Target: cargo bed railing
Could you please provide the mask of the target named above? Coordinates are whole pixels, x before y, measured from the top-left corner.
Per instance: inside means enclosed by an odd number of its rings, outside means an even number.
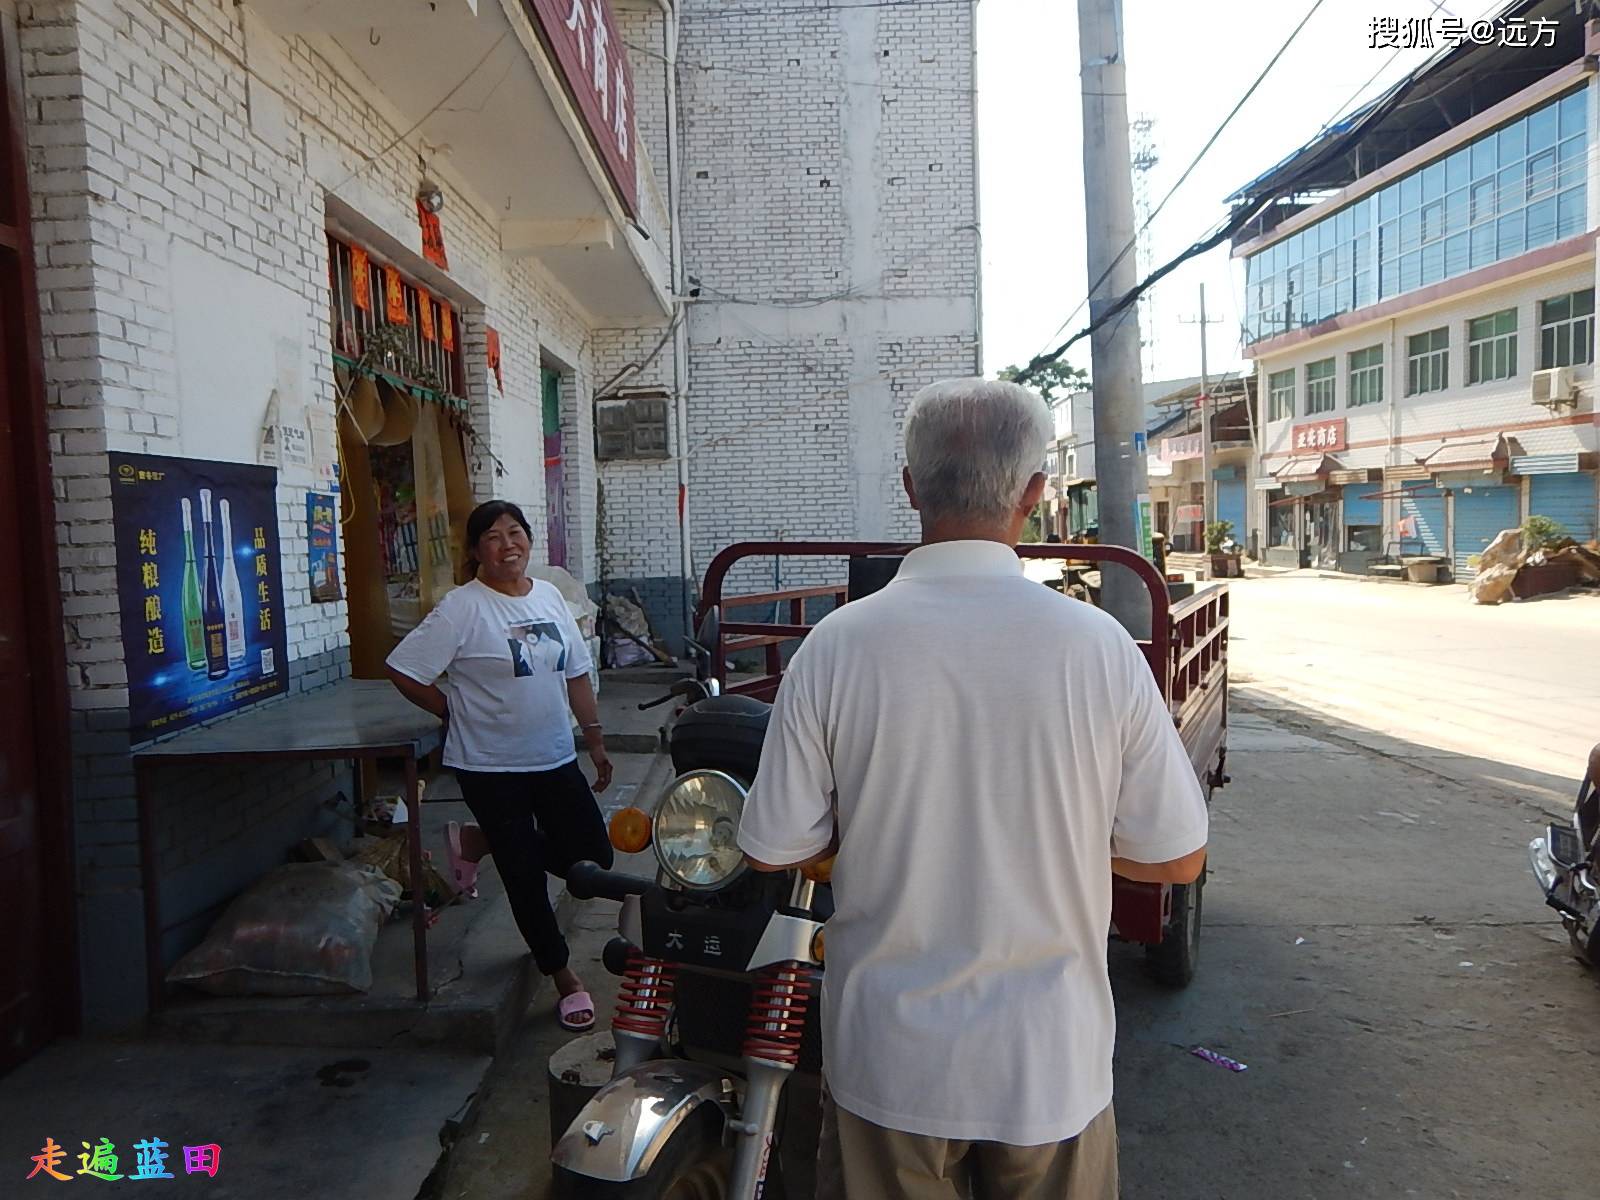
[[[804,638],[815,625],[804,617],[806,600],[833,596],[836,606],[847,593],[846,585],[826,585],[785,591],[724,595],[724,585],[732,566],[745,559],[783,557],[837,558],[904,556],[917,546],[913,543],[806,541],[753,541],[732,544],[717,554],[708,566],[696,617],[697,625],[714,606],[722,617],[718,646],[713,647],[712,672],[726,692],[772,700],[782,675],[783,644]],[[1094,565],[1109,564],[1133,571],[1145,585],[1151,599],[1152,637],[1138,642],[1176,717],[1185,701],[1211,687],[1225,660],[1227,617],[1226,587],[1212,587],[1174,606],[1163,578],[1152,563],[1129,549],[1111,545],[1032,543],[1014,547],[1021,558],[1052,559]],[[727,654],[759,648],[764,650],[765,670],[761,676],[727,686]],[[787,602],[789,619],[785,622],[726,619],[733,609]]]

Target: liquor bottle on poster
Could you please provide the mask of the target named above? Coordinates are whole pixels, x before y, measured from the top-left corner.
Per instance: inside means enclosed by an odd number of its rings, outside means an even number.
[[[191,501],[186,497],[181,500],[181,509],[185,556],[181,602],[186,660],[191,670],[202,671],[207,668],[201,600],[194,548],[192,510]]]
[[[226,634],[227,660],[230,670],[243,664],[246,653],[242,599],[236,564],[236,559],[231,531],[230,505],[228,500],[222,498],[219,502],[223,539],[223,558],[221,578],[221,590]]]
[[[222,602],[220,580],[215,559],[212,529],[211,489],[201,488],[200,493],[201,500],[204,571],[202,610],[204,644],[208,679],[220,680],[228,674],[226,621]]]

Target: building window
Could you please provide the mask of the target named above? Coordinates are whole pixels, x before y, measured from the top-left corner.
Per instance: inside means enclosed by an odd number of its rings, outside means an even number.
[[[1306,370],[1306,416],[1332,411],[1336,408],[1335,388],[1336,366],[1333,357],[1308,364]]]
[[[1587,226],[1587,90],[1581,87],[1521,115],[1252,254],[1246,259],[1247,287],[1246,339],[1254,341],[1289,332],[1583,233]]]
[[[1347,407],[1352,408],[1381,403],[1383,399],[1383,345],[1376,345],[1348,354],[1348,365]]]
[[[1591,288],[1540,301],[1540,330],[1539,369],[1544,369],[1590,363],[1594,361],[1594,315],[1595,291]]]
[[[428,379],[410,379],[414,383],[438,384],[447,394],[464,395],[462,311],[400,277],[400,294],[405,310],[405,321],[390,320],[384,282],[390,268],[330,234],[328,238],[332,341],[335,354],[353,361],[362,359],[368,340],[381,327],[399,326],[401,342],[410,357],[410,367]],[[402,364],[386,359],[369,365],[398,373]],[[421,310],[427,305],[426,319]]]
[[[1468,324],[1467,373],[1467,385],[1512,378],[1517,373],[1517,341],[1516,332],[1517,310],[1513,308],[1471,320]]]
[[[1406,396],[1443,390],[1448,384],[1448,357],[1449,335],[1448,327],[1407,337],[1407,371]]]
[[[1269,410],[1269,421],[1277,421],[1292,418],[1295,412],[1294,396],[1296,371],[1292,368],[1285,371],[1273,373],[1268,376]]]

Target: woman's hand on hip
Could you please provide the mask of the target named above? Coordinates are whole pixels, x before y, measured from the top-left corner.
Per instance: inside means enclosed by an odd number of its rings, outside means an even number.
[[[597,742],[589,745],[588,752],[596,772],[596,776],[592,791],[598,793],[604,792],[609,786],[612,780],[613,768],[603,744]]]

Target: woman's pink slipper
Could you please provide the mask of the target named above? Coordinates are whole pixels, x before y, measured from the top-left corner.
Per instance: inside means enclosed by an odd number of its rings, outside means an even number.
[[[563,1029],[577,1033],[585,1032],[593,1028],[595,1024],[594,1001],[587,991],[581,990],[560,998],[557,1008],[559,1022]]]
[[[447,856],[453,879],[458,891],[464,896],[471,899],[479,898],[476,883],[479,863],[463,858],[460,838],[461,828],[457,821],[449,821],[446,828]]]

